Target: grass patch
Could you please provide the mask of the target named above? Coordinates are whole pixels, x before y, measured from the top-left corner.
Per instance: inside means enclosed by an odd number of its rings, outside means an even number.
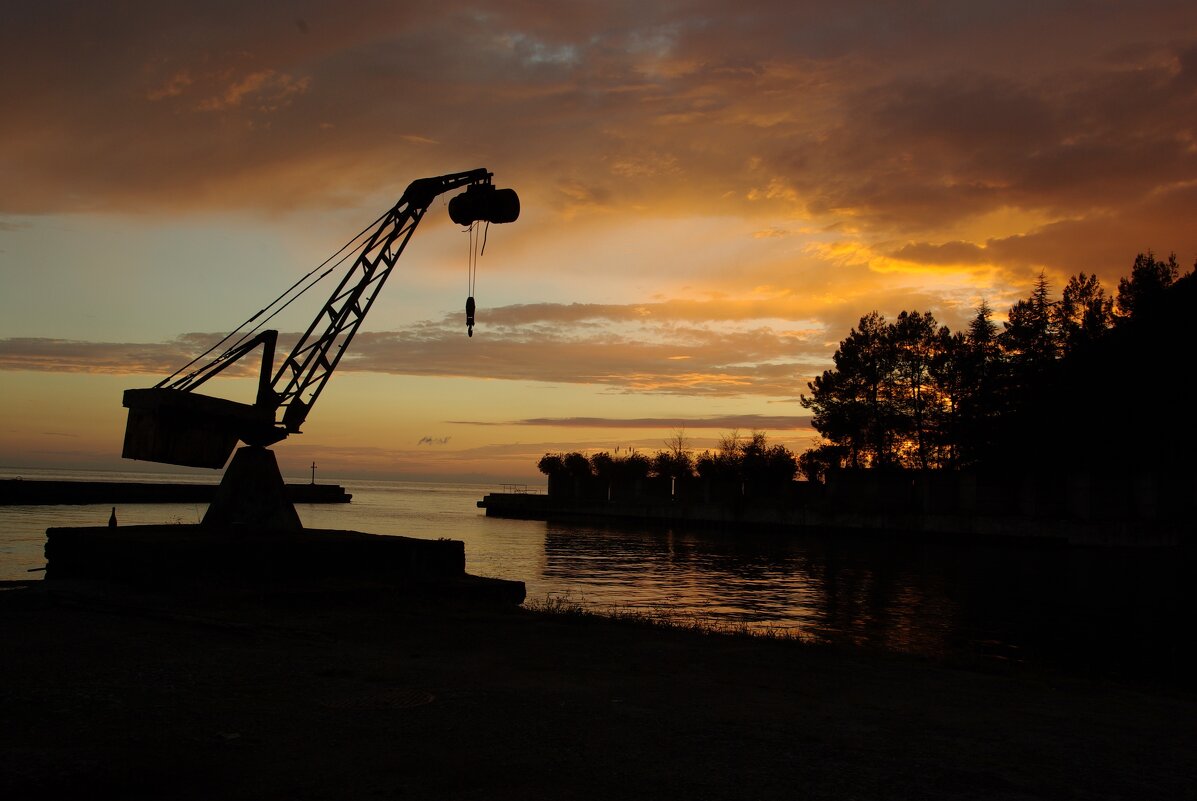
[[[774,640],[813,643],[817,641],[796,627],[754,625],[746,621],[725,620],[693,610],[681,611],[664,607],[634,607],[615,605],[591,605],[571,594],[549,594],[542,600],[527,600],[522,607],[533,612],[576,621],[608,621],[709,635],[758,638]]]

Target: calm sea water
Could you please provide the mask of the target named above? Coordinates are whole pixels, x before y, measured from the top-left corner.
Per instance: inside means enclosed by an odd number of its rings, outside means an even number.
[[[1105,672],[1176,673],[1191,664],[1190,632],[1197,621],[1192,554],[909,542],[887,537],[786,536],[744,533],[572,525],[488,518],[475,502],[498,487],[483,485],[320,479],[344,485],[354,496],[349,505],[296,505],[304,526],[464,541],[469,573],[525,581],[531,602],[560,598],[594,609],[649,610],[660,615],[715,624],[795,632],[826,640],[876,646],[927,655],[964,654],[983,659],[1059,663]],[[44,530],[50,526],[105,525],[110,506],[61,506],[53,507],[0,507],[0,580],[40,577],[27,570],[43,566]],[[206,509],[203,504],[125,505],[116,509],[120,524],[197,523]],[[195,477],[29,470],[22,477],[102,480],[195,481]],[[16,477],[17,471],[0,471],[0,478]]]

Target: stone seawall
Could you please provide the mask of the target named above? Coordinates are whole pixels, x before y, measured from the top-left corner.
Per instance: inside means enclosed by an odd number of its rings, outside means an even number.
[[[68,481],[5,479],[0,481],[0,505],[65,505],[167,503],[210,503],[215,495],[218,484]],[[352,497],[342,486],[327,484],[288,484],[286,489],[292,503],[349,503]]]
[[[754,502],[728,503],[653,501],[576,501],[552,498],[548,495],[491,493],[476,503],[488,516],[523,519],[598,522],[789,531],[834,532],[965,540],[972,538],[1019,540],[1085,546],[1172,546],[1197,544],[1193,520],[1103,520],[1017,514],[943,513],[937,514],[906,511],[862,510],[814,505]]]

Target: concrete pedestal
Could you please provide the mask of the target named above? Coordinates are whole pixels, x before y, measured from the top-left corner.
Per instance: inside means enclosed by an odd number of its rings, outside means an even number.
[[[202,526],[226,528],[240,526],[251,527],[256,530],[277,531],[300,531],[302,524],[290,500],[273,452],[263,447],[247,446],[238,449],[228,467],[202,522]]]

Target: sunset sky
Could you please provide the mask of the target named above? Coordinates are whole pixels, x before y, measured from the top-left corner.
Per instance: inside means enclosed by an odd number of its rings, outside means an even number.
[[[150,386],[226,334],[391,206],[412,179],[483,167],[520,194],[524,211],[516,224],[492,227],[477,276],[478,329],[465,337],[468,236],[435,204],[300,435],[274,447],[287,476],[303,476],[314,459],[324,475],[533,482],[544,451],[659,447],[680,426],[699,450],[732,429],[761,429],[800,452],[813,436],[797,398],[863,313],[924,309],[958,330],[983,298],[1002,316],[1043,270],[1057,293],[1070,274],[1095,271],[1110,292],[1140,251],[1173,252],[1187,269],[1197,257],[1197,3],[1187,2],[916,2],[366,2],[9,2],[0,8],[0,463],[9,474],[29,467],[143,468],[120,458],[124,388]],[[304,329],[331,286],[279,326],[286,333]],[[251,383],[235,379],[226,391],[252,398]]]

